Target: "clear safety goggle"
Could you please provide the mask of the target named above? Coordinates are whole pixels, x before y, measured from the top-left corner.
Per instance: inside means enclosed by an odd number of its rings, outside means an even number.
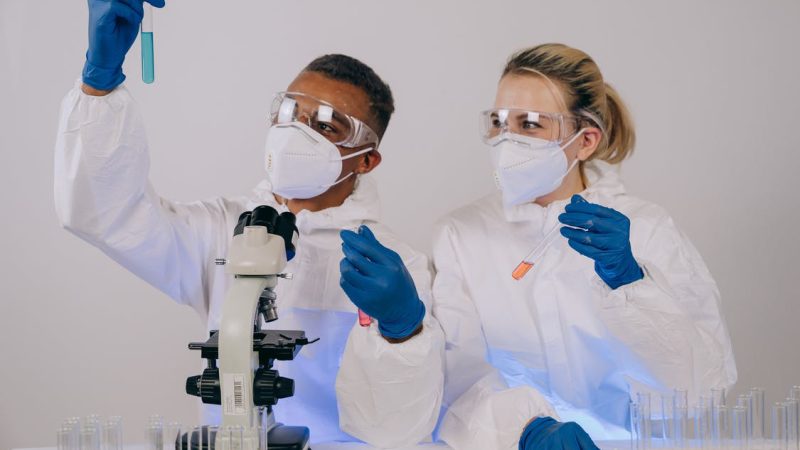
[[[480,131],[482,140],[490,145],[501,139],[503,133],[508,132],[524,136],[560,143],[578,128],[580,121],[577,117],[558,113],[541,112],[518,109],[495,108],[480,112]]]
[[[370,127],[360,120],[347,114],[338,111],[329,103],[309,95],[297,92],[278,92],[275,96],[272,103],[269,118],[270,125],[298,122],[304,123],[319,133],[335,145],[349,148],[353,148],[368,144],[377,147],[379,142],[378,135]]]

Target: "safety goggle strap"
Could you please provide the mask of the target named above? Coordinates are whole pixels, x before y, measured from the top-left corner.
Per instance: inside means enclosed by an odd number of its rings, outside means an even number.
[[[337,158],[339,159],[338,160],[342,161],[353,158],[371,151],[374,150],[374,147],[368,147],[366,148],[349,155],[343,157]]]

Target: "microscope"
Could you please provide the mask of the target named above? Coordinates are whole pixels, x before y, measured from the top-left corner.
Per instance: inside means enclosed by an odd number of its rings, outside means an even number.
[[[207,361],[207,367],[201,375],[189,377],[186,382],[186,394],[200,397],[204,403],[221,405],[223,414],[219,430],[234,428],[240,431],[235,442],[229,433],[209,433],[205,443],[190,432],[178,437],[175,450],[309,450],[309,428],[300,426],[286,426],[275,421],[273,409],[279,399],[294,395],[294,381],[283,377],[272,368],[275,360],[287,361],[294,359],[304,345],[312,344],[303,331],[261,329],[261,321],[268,323],[278,319],[275,289],[279,278],[291,278],[290,274],[283,273],[287,263],[294,255],[298,234],[293,213],[285,212],[279,215],[275,209],[263,205],[242,214],[238,221],[227,258],[215,261],[219,265],[224,265],[226,273],[235,276],[222,304],[222,316],[219,330],[211,331],[208,341],[189,343],[189,350],[201,350],[201,357]]]

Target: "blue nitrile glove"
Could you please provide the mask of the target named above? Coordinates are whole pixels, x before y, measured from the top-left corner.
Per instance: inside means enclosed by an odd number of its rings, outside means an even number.
[[[155,7],[162,8],[166,0],[88,0],[89,14],[89,25],[88,30],[89,44],[82,76],[83,82],[96,89],[103,90],[111,90],[124,81],[125,76],[122,72],[122,65],[126,54],[133,44],[139,31],[139,26],[143,16],[143,1],[146,1]]]
[[[419,298],[415,285],[400,256],[395,252],[383,246],[375,237],[368,227],[360,226],[358,234],[344,229],[340,234],[343,241],[342,247],[345,256],[340,263],[341,274],[340,285],[353,303],[365,313],[378,320],[381,335],[391,338],[404,338],[412,334],[422,322],[425,314],[425,306]]]
[[[519,450],[599,450],[587,433],[576,422],[571,422],[561,423],[550,417],[539,417],[527,425],[519,441]]]
[[[644,273],[634,258],[630,243],[630,222],[627,216],[613,209],[588,202],[579,195],[573,195],[570,203],[565,208],[565,212],[559,215],[559,222],[580,229],[561,227],[561,234],[568,239],[569,244],[573,249],[595,261],[595,271],[606,284],[613,289],[643,279]]]

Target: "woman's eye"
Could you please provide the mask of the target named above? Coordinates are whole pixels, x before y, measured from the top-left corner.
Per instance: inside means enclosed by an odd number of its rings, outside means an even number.
[[[503,123],[498,119],[493,119],[491,123],[493,128],[499,128],[503,127]]]
[[[523,129],[534,129],[541,128],[539,124],[536,122],[528,121],[524,121],[523,124]]]

